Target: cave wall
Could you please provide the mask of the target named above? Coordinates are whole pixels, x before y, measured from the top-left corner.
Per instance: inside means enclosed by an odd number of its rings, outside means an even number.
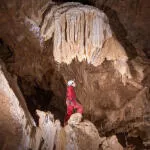
[[[88,117],[100,127],[100,123],[103,126],[100,132],[111,132],[113,127],[117,133],[117,128],[122,130],[122,124],[129,123],[131,127],[133,120],[139,120],[142,124],[143,120],[143,116],[147,113],[144,108],[147,102],[149,106],[148,98],[144,98],[149,89],[142,81],[146,78],[149,73],[149,62],[146,58],[144,59],[136,56],[132,57],[126,53],[126,50],[118,41],[112,31],[110,31],[109,23],[106,16],[104,16],[102,12],[93,7],[82,5],[78,3],[67,3],[61,5],[55,6],[48,12],[44,19],[41,29],[41,35],[45,41],[47,41],[54,37],[54,47],[53,51],[54,59],[59,65],[59,71],[63,76],[65,81],[71,79],[75,79],[77,84],[77,97],[84,107],[84,112],[87,118]],[[100,26],[100,33],[98,29],[94,36],[92,33]],[[135,100],[137,109],[132,107]],[[129,130],[126,125],[126,130]],[[81,51],[77,50],[81,48]],[[141,95],[141,99],[139,95]]]
[[[47,0],[39,2],[33,1],[12,1],[1,1],[0,17],[0,38],[8,45],[14,55],[6,61],[8,71],[20,78],[23,84],[22,86],[22,90],[25,96],[30,97],[35,88],[39,87],[43,90],[53,92],[54,96],[51,105],[56,107],[62,114],[65,111],[64,106],[66,84],[67,80],[75,78],[77,85],[76,90],[78,99],[82,104],[84,108],[84,115],[95,123],[101,134],[109,134],[113,132],[131,131],[132,135],[134,131],[146,140],[150,139],[147,134],[149,113],[148,109],[149,103],[149,87],[150,83],[149,74],[149,66],[148,53],[149,45],[148,41],[149,37],[149,29],[148,31],[149,22],[147,18],[149,1],[123,1],[119,0],[113,1],[91,1],[91,3],[104,11],[107,15],[109,19],[109,23],[112,30],[115,41],[123,46],[124,55],[127,57],[126,61],[120,63],[126,66],[125,72],[129,69],[133,79],[123,80],[118,68],[117,70],[114,65],[114,60],[106,61],[95,66],[87,63],[85,59],[79,63],[78,59],[72,60],[68,65],[63,62],[56,63],[55,59],[53,56],[53,49],[55,41],[53,33],[51,39],[45,42],[40,32],[47,15],[51,12],[51,8],[60,7],[60,5],[52,7],[55,3]],[[48,24],[47,29],[54,23],[52,19]],[[142,50],[146,50],[146,58]],[[138,55],[143,57],[135,57]],[[124,127],[127,122],[128,124]]]
[[[118,148],[121,150],[124,148],[118,143],[116,136],[108,137],[109,138],[104,137],[100,137],[98,131],[94,125],[89,121],[85,121],[80,124],[76,125],[77,126],[68,125],[64,128],[61,127],[59,119],[55,121],[54,116],[51,112],[47,112],[36,110],[36,112],[39,117],[39,123],[37,127],[36,124],[30,114],[25,103],[25,101],[20,91],[16,81],[6,70],[4,66],[1,62],[0,79],[0,102],[1,106],[0,113],[0,122],[1,120],[0,129],[1,127],[0,134],[0,150],[8,150],[17,149],[26,150],[30,149],[37,150],[41,149],[42,150],[62,150],[69,149],[67,150],[78,148],[76,149],[82,150],[86,149],[93,150],[93,149],[98,150],[101,146],[105,150],[109,148],[115,149]],[[72,118],[73,121],[73,115]]]
[[[56,139],[57,129],[59,132],[60,128],[60,121],[58,120],[54,121],[54,116],[53,114],[49,112],[45,112],[38,110],[36,110],[37,115],[39,119],[38,120],[38,127],[36,124],[28,109],[24,98],[18,86],[16,78],[11,76],[6,70],[6,69],[3,63],[1,63],[0,76],[0,106],[1,104],[0,113],[0,129],[1,127],[0,134],[0,149],[3,150],[10,150],[14,149],[15,150],[19,149],[24,150],[31,149],[35,150],[42,149],[53,150],[54,146],[56,142]]]
[[[113,34],[113,27],[112,32],[109,37],[102,38],[105,31],[109,30],[109,24],[99,11],[94,12],[92,7],[79,5],[78,3],[69,3],[53,7],[46,15],[42,25],[41,32],[45,42],[54,36],[54,46],[53,53],[55,61],[58,62],[59,67],[59,71],[63,76],[65,81],[72,79],[75,79],[77,85],[76,90],[78,99],[84,107],[84,116],[94,122],[98,129],[100,134],[104,136],[105,135],[114,134],[126,131],[132,136],[136,136],[140,135],[144,142],[149,141],[149,134],[147,134],[149,129],[149,121],[146,116],[149,116],[148,106],[150,105],[149,100],[149,61],[147,58],[136,56],[139,54],[137,50],[137,54],[134,46],[129,46],[126,42],[128,41],[126,37],[121,39],[116,32]],[[88,30],[88,26],[90,31],[97,28],[99,24],[102,31],[101,30],[100,39],[95,33],[93,37],[90,32],[86,33]],[[96,19],[96,13],[100,13],[102,20],[97,20],[96,24],[91,25]],[[82,30],[82,25],[84,25],[85,30]],[[78,51],[81,45],[82,50]],[[87,8],[91,11],[89,12],[85,9]],[[82,12],[86,16],[82,17]],[[77,12],[82,9],[81,13]],[[147,84],[142,81],[146,80]],[[71,13],[73,9],[75,13]],[[93,55],[97,57],[89,57]],[[110,18],[110,24],[112,23]],[[81,30],[82,34],[79,34]],[[99,31],[95,32],[99,34]],[[99,42],[102,43],[100,46]],[[82,42],[84,43],[82,47]]]
[[[115,33],[118,38],[126,48],[127,50],[131,51],[135,51],[141,56],[145,55],[149,57],[150,48],[149,41],[148,43],[150,36],[149,24],[150,26],[149,14],[150,2],[147,0],[128,0],[124,1],[120,0],[91,0],[90,2],[95,6],[102,9],[107,15],[109,18],[111,26]]]
[[[143,56],[143,55],[149,57],[150,50],[149,39],[150,32],[149,29],[150,22],[149,18],[149,14],[150,2],[147,0],[97,0],[86,0],[88,1],[83,0],[79,0],[75,2],[80,2],[84,4],[92,5],[102,10],[106,13],[109,18],[110,22],[110,24],[117,37],[125,48],[127,50],[131,52],[132,51],[133,55],[137,54]],[[56,2],[72,2],[69,0],[53,0]],[[133,49],[135,50],[130,50]]]
[[[32,99],[37,99],[38,95],[38,91],[35,89],[41,89],[41,91],[52,93],[48,101],[47,97],[47,103],[51,102],[54,107],[58,110],[56,116],[61,116],[63,121],[64,111],[65,108],[64,103],[65,91],[63,78],[55,68],[55,63],[53,59],[52,52],[53,43],[51,42],[43,43],[43,39],[40,36],[40,25],[42,24],[42,20],[47,10],[49,10],[54,3],[50,1],[43,1],[38,3],[35,1],[8,1],[6,2],[2,1],[1,4],[0,14],[3,18],[0,22],[0,37],[2,41],[1,49],[6,49],[0,56],[4,57],[6,52],[7,55],[11,55],[6,51],[8,50],[7,46],[11,50],[12,56],[5,61],[8,71],[17,76],[18,82],[23,83],[23,85],[19,84],[24,95],[30,99],[35,98]],[[55,104],[55,98],[63,106],[61,111],[57,108],[57,104]],[[48,110],[48,106],[42,109]],[[30,111],[35,113],[35,109]],[[36,108],[39,104],[41,103],[37,103]],[[32,100],[31,104],[34,103]],[[50,105],[51,108],[51,104],[46,104]]]
[[[0,112],[0,122],[1,120],[0,129],[1,127],[0,135],[1,139],[0,140],[0,149],[26,149],[29,145],[30,140],[30,136],[29,134],[31,130],[31,127],[35,125],[35,123],[31,115],[28,111],[25,101],[17,85],[17,84],[16,80],[11,77],[10,74],[8,74],[3,65],[1,65],[0,76],[0,103],[1,107]],[[17,97],[16,95],[12,89],[14,89],[17,94]],[[20,101],[17,100],[20,99]]]

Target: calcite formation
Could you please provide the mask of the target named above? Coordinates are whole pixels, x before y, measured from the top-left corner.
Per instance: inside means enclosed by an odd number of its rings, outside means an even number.
[[[41,30],[41,35],[44,39],[46,41],[52,38],[54,42],[53,51],[54,58],[56,62],[70,64],[76,57],[80,62],[86,59],[88,63],[96,66],[101,65],[104,61],[106,59],[110,61],[114,61],[115,68],[120,72],[122,76],[125,76],[131,79],[131,75],[127,63],[128,58],[126,53],[124,49],[114,36],[112,30],[110,29],[109,22],[107,16],[103,12],[98,9],[91,6],[88,6],[76,3],[68,3],[58,6],[53,6],[49,13],[45,16]]]
[[[95,59],[93,59],[97,56],[101,49],[105,41],[112,36],[112,33],[109,25],[108,20],[105,14],[99,10],[93,7],[74,3],[66,3],[66,4],[58,6],[54,6],[50,12],[47,15],[44,20],[41,30],[42,38],[43,36],[45,40],[49,40],[54,32],[54,57],[56,61],[60,63],[63,62],[70,64],[72,60],[76,57],[77,57],[79,61],[82,61],[83,59],[87,59],[88,63],[92,63],[93,64]],[[53,24],[50,24],[51,20],[52,20]]]
[[[54,148],[60,145],[61,150],[65,147],[65,137],[61,127],[55,128],[60,123],[55,123],[50,112],[44,112],[38,111],[40,119],[39,126],[35,126],[24,103],[23,94],[27,102],[30,102],[29,107],[32,108],[30,104],[35,103],[34,107],[41,108],[39,101],[46,102],[47,100],[50,104],[46,104],[45,108],[53,112],[56,117],[62,120],[65,113],[65,106],[64,104],[67,80],[73,79],[77,82],[76,91],[78,99],[84,107],[84,117],[88,119],[95,124],[101,136],[126,133],[130,136],[140,138],[144,145],[149,147],[150,135],[150,130],[149,119],[150,113],[149,109],[150,105],[149,97],[150,77],[149,61],[142,52],[142,50],[137,50],[142,57],[137,56],[135,48],[143,49],[149,47],[148,38],[148,31],[149,27],[147,18],[148,14],[148,2],[134,1],[110,0],[98,2],[94,1],[104,12],[96,8],[78,3],[55,4],[49,0],[38,1],[34,0],[30,1],[11,1],[1,1],[0,18],[0,57],[4,60],[8,70],[11,74],[16,76],[15,83],[10,86],[5,82],[4,86],[0,85],[2,90],[7,89],[6,92],[2,91],[1,112],[5,115],[0,115],[2,122],[0,121],[1,132],[0,145],[0,149],[16,149],[19,142],[24,143],[22,147],[36,149],[41,148]],[[103,142],[103,146],[110,148],[111,143],[116,142],[116,136],[111,138],[106,138],[107,142]],[[141,13],[137,10],[138,15],[134,14],[135,6],[139,2],[141,5]],[[5,119],[6,114],[11,121],[13,130]],[[133,143],[136,148],[142,149],[142,147]],[[54,135],[57,137],[63,137],[55,140]],[[51,142],[45,141],[50,139],[52,135]],[[81,147],[87,143],[82,142]],[[81,132],[75,131],[75,133],[81,134]],[[50,135],[44,134],[50,131]],[[17,82],[21,88],[20,92]],[[14,91],[9,90],[11,86]],[[33,138],[29,137],[31,132]],[[0,77],[4,80],[4,75]],[[25,119],[20,119],[25,115]],[[20,138],[23,134],[25,138]],[[94,145],[98,148],[98,143]],[[7,128],[9,132],[5,132]],[[118,13],[117,16],[114,10]],[[76,143],[77,147],[80,145]]]

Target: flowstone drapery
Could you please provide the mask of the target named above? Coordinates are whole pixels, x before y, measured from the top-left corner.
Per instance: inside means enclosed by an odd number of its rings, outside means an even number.
[[[52,8],[47,14],[44,19],[44,21],[41,30],[41,35],[44,39],[46,41],[54,37],[54,42],[53,53],[55,61],[59,63],[65,63],[70,64],[76,57],[80,62],[86,59],[88,63],[97,66],[103,63],[105,59],[114,61],[115,68],[124,76],[131,78],[130,72],[128,68],[127,62],[128,58],[126,53],[124,49],[121,45],[116,39],[113,35],[111,28],[110,30],[109,22],[107,16],[103,12],[98,9],[91,6],[84,5],[77,3],[66,3],[66,4],[54,6]]]

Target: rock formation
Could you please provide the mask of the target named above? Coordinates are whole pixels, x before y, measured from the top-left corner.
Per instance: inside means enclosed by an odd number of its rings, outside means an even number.
[[[121,73],[123,77],[126,76],[131,78],[130,72],[127,63],[128,58],[126,53],[124,49],[112,34],[109,24],[108,19],[105,14],[101,11],[93,7],[89,6],[82,5],[77,3],[66,3],[66,4],[58,6],[53,7],[51,11],[45,16],[41,30],[41,36],[46,40],[51,39],[54,34],[54,46],[53,53],[55,61],[59,63],[63,63],[69,64],[77,57],[79,61],[87,60],[88,63],[97,66],[103,63],[105,59],[110,61],[114,61],[115,67]]]
[[[71,125],[66,126],[64,130],[65,130],[66,134],[66,142],[67,140],[66,149],[68,150],[72,150],[76,149],[81,150],[87,150],[85,149],[93,150],[91,149],[98,150],[99,148],[100,143],[101,145],[100,137],[97,130],[93,124],[87,121],[83,121],[85,122],[81,122],[80,124],[73,127],[69,126]]]
[[[76,113],[72,115],[67,126],[66,126],[60,130],[58,138],[62,138],[60,139],[65,141],[59,143],[59,148],[57,145],[56,148],[58,150],[64,150],[62,149],[71,150],[87,150],[85,149],[92,150],[101,150],[99,149],[106,150],[123,150],[123,148],[119,143],[116,137],[117,136],[105,137],[100,137],[98,131],[94,125],[89,121],[87,120],[79,121],[80,119],[79,115],[80,114]],[[65,145],[60,145],[60,143],[63,144],[65,143]],[[79,119],[77,119],[78,117]]]
[[[150,23],[149,16],[149,12],[150,2],[147,0],[134,0],[129,0],[125,1],[119,0],[112,1],[114,0],[106,0],[108,1],[102,0],[88,0],[94,5],[99,8],[100,8],[106,13],[109,18],[111,26],[115,32],[116,35],[128,52],[129,51],[135,55],[136,53],[141,56],[144,56],[149,57],[149,50],[150,46],[148,40],[149,42],[150,34],[149,27]]]
[[[30,137],[29,134],[31,131],[31,127],[35,125],[35,124],[29,112],[28,111],[27,107],[20,91],[18,88],[18,87],[15,80],[12,79],[10,75],[6,72],[3,66],[1,66],[0,73],[0,103],[1,107],[0,112],[0,129],[1,127],[0,134],[1,138],[0,139],[0,149],[4,150],[7,149],[26,149],[28,146],[30,141]],[[17,97],[16,95],[12,89],[13,87],[17,94]],[[3,71],[2,69],[4,69],[4,73]]]
[[[149,66],[150,64],[148,52],[143,53],[144,47],[148,49],[147,38],[150,37],[135,36],[145,30],[148,34],[147,28],[139,24],[141,31],[137,30],[138,21],[131,27],[131,19],[129,22],[122,17],[124,13],[120,13],[119,17],[125,27],[126,30],[130,32],[128,36],[124,34],[121,29],[121,25],[116,23],[117,18],[114,17],[110,8],[114,8],[118,12],[124,11],[117,7],[120,3],[126,8],[123,4],[132,2],[125,2],[120,0],[114,1],[111,6],[111,0],[105,1],[92,1],[96,6],[101,8],[101,10],[92,6],[85,5],[78,3],[73,3],[59,4],[46,0],[38,2],[34,0],[30,1],[15,1],[1,1],[0,18],[0,57],[6,65],[6,71],[1,71],[0,82],[1,100],[0,117],[2,121],[1,127],[0,136],[5,138],[0,139],[0,148],[7,149],[16,149],[16,147],[38,149],[51,149],[56,148],[65,149],[65,139],[64,132],[61,128],[58,121],[53,120],[60,119],[62,123],[65,113],[65,102],[66,82],[71,79],[75,79],[77,85],[76,90],[78,100],[80,101],[84,108],[84,114],[83,118],[90,120],[96,127],[96,137],[105,137],[103,142],[101,142],[101,148],[108,147],[113,147],[111,143],[119,141],[125,149],[127,144],[131,144],[137,149],[144,149],[144,144],[148,149],[150,139],[149,110],[150,103],[149,99],[150,77],[150,71]],[[86,128],[86,122],[83,122],[77,126],[81,127],[81,131]],[[87,144],[86,143],[74,143],[79,148]],[[77,128],[73,128],[74,134],[81,133]],[[10,121],[6,120],[4,116],[8,116]],[[41,118],[37,119],[36,111]],[[134,49],[141,46],[139,51]],[[94,148],[99,146],[97,141]],[[127,43],[129,39],[133,44]],[[82,135],[88,135],[84,131]],[[72,127],[70,125],[69,128],[72,132]],[[10,127],[10,122],[14,125]],[[130,16],[129,13],[124,16]],[[90,127],[90,122],[87,123]],[[138,13],[140,8],[138,6]],[[32,114],[34,121],[30,114]],[[48,132],[52,134],[45,134]]]
[[[2,67],[0,71],[0,102],[1,106],[0,113],[0,122],[1,120],[0,129],[1,127],[0,134],[1,138],[0,139],[0,149],[3,150],[19,149],[24,150],[31,149],[35,150],[42,149],[53,150],[56,138],[56,132],[60,127],[60,123],[57,119],[54,123],[54,118],[52,114],[49,112],[43,112],[39,110],[37,110],[37,114],[39,117],[39,125],[37,126],[28,110],[23,97],[21,93],[15,80],[6,71],[3,65],[0,67]]]
[[[49,112],[45,112],[38,110],[37,109],[37,114],[39,117],[39,126],[35,128],[33,132],[32,133],[30,148],[32,149],[39,150],[37,149],[45,150],[43,149],[49,150],[53,150],[55,146],[56,142],[54,141],[56,141],[57,133],[59,130],[61,126],[60,125],[60,121],[56,120],[55,122],[54,120],[54,116]]]
[[[2,107],[0,112],[1,128],[0,134],[2,138],[0,140],[1,146],[0,144],[2,150],[17,149],[25,150],[30,149],[37,150],[39,149],[44,150],[44,149],[48,150],[52,150],[55,148],[58,150],[66,149],[71,150],[79,149],[83,150],[88,148],[89,150],[98,149],[100,144],[102,144],[102,147],[110,145],[108,144],[106,139],[101,140],[101,139],[96,128],[93,124],[88,121],[83,121],[85,122],[80,123],[81,120],[78,121],[78,125],[74,124],[76,126],[67,125],[64,129],[60,127],[60,123],[57,119],[54,123],[54,116],[49,112],[45,112],[38,110],[36,111],[39,118],[39,124],[37,127],[29,113],[22,95],[21,95],[19,90],[17,89],[16,82],[12,80],[12,79],[6,71],[5,74],[1,68],[0,77],[0,94],[1,92],[0,98]],[[75,120],[78,116],[78,114],[74,114],[70,119]],[[13,88],[18,95],[16,96],[13,90]],[[114,146],[118,144],[113,143]],[[8,79],[5,79],[7,75]],[[106,150],[108,148],[102,148]],[[19,97],[21,101],[18,100]],[[83,140],[85,142],[83,145]],[[90,148],[89,144],[90,142]]]

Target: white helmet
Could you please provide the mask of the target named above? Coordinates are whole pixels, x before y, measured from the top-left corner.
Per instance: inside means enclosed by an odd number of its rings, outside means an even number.
[[[75,84],[74,80],[69,80],[67,84],[69,86],[74,86],[75,88]]]

